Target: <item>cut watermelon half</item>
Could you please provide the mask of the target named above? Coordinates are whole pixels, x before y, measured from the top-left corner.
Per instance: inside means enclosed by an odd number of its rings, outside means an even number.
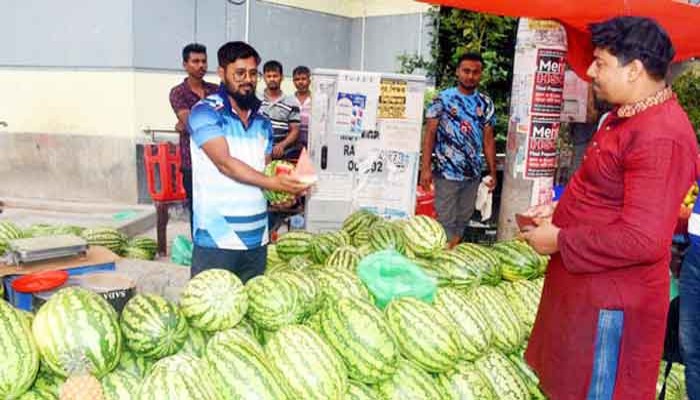
[[[295,168],[292,174],[300,180],[303,183],[310,185],[314,183],[318,180],[316,173],[309,155],[305,147],[302,150]]]

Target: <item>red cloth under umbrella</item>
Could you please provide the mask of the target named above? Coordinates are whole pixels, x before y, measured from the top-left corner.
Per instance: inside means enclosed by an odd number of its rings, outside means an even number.
[[[585,77],[585,72],[592,59],[592,46],[587,28],[588,24],[623,15],[641,16],[653,18],[664,27],[670,36],[676,50],[676,61],[682,61],[700,55],[700,42],[698,38],[700,31],[700,0],[547,0],[513,1],[509,0],[421,0],[430,3],[485,13],[509,16],[556,20],[563,24],[567,31],[569,49],[568,54],[569,63],[579,76]]]

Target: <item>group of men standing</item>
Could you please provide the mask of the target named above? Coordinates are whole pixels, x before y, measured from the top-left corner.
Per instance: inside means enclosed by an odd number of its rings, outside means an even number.
[[[590,26],[595,51],[588,73],[596,96],[614,106],[594,135],[581,164],[558,204],[527,210],[537,226],[521,235],[538,253],[551,256],[539,311],[525,358],[538,374],[544,393],[555,400],[645,400],[654,398],[659,362],[663,348],[669,288],[668,265],[671,240],[681,200],[695,178],[698,152],[695,135],[686,115],[664,80],[675,51],[667,33],[651,19],[635,17],[620,17]],[[288,98],[280,89],[284,70],[278,61],[266,62],[262,74],[267,85],[262,102],[255,96],[261,59],[253,47],[243,42],[228,42],[218,50],[220,86],[205,83],[206,51],[200,45],[189,45],[183,53],[183,63],[189,77],[171,93],[171,102],[178,119],[177,129],[182,133],[183,167],[192,169],[188,192],[193,199],[193,247],[192,276],[206,268],[226,268],[245,281],[264,272],[268,229],[267,204],[260,189],[279,190],[302,196],[309,186],[288,175],[269,177],[260,172],[272,158],[294,159],[307,139],[309,101],[309,68],[297,67],[292,75],[298,92]],[[457,86],[441,92],[427,109],[420,183],[427,188],[435,185],[437,217],[449,235],[451,247],[459,242],[473,210],[477,187],[482,182],[484,154],[490,179],[484,181],[491,190],[496,184],[494,103],[478,89],[485,61],[476,53],[460,57],[456,70]],[[686,355],[695,357],[695,336],[686,340]],[[697,368],[687,375],[697,378]]]

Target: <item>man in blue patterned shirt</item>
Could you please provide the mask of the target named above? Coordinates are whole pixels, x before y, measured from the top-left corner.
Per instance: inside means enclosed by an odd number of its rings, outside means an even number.
[[[483,69],[483,60],[480,54],[468,53],[460,57],[456,72],[458,86],[441,91],[427,110],[421,173],[421,184],[425,190],[429,190],[433,182],[435,190],[435,206],[439,221],[445,229],[450,242],[448,246],[453,247],[461,241],[463,233],[474,210],[477,190],[481,181],[483,152],[487,162],[491,180],[488,184],[491,190],[496,187],[496,157],[494,133],[495,113],[493,102],[489,97],[477,90],[480,82]],[[432,156],[433,152],[435,156],[435,169],[432,168]]]

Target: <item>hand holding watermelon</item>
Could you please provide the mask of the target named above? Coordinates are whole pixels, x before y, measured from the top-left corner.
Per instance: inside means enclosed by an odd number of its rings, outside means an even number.
[[[265,175],[273,178],[270,187],[263,192],[266,199],[274,206],[282,208],[288,207],[294,204],[297,196],[304,195],[309,188],[317,179],[311,161],[305,148],[304,148],[296,166],[286,161],[280,160],[273,161],[267,165],[264,171]]]

